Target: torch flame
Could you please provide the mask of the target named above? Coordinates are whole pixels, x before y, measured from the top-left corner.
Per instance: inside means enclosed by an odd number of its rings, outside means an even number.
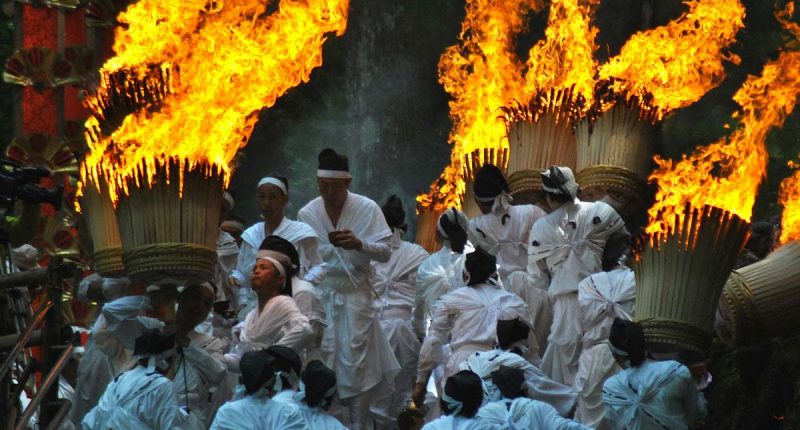
[[[460,207],[460,198],[465,188],[461,163],[464,156],[478,149],[502,149],[508,147],[506,125],[499,118],[502,109],[515,101],[523,105],[552,88],[571,88],[589,98],[593,84],[592,78],[596,70],[596,63],[592,56],[596,48],[594,40],[598,30],[590,25],[591,15],[600,0],[555,0],[551,2],[548,28],[544,39],[531,48],[529,60],[525,63],[514,52],[514,37],[525,30],[524,12],[541,10],[545,4],[540,0],[468,0],[458,44],[447,48],[440,58],[439,81],[453,98],[449,104],[453,127],[449,136],[453,146],[450,165],[432,185],[429,193],[418,196],[417,201],[423,207],[436,204],[438,208]]]
[[[723,138],[708,146],[696,149],[694,153],[675,162],[656,157],[657,168],[649,178],[657,184],[656,204],[649,209],[650,223],[647,228],[648,233],[671,231],[674,227],[675,215],[681,216],[686,202],[696,209],[706,204],[728,210],[749,222],[758,188],[765,174],[768,158],[765,143],[768,131],[773,127],[780,127],[788,114],[794,109],[800,89],[800,51],[783,51],[776,60],[768,62],[764,67],[760,76],[750,76],[732,98],[741,106],[741,111],[733,115],[739,119],[740,126],[728,138]],[[796,37],[800,36],[790,25],[783,25]],[[784,24],[788,6],[778,17]]]
[[[515,102],[521,107],[533,102],[546,105],[552,102],[545,96],[553,90],[572,88],[575,94],[586,101],[574,112],[581,116],[592,104],[596,79],[614,83],[613,92],[644,101],[643,108],[656,112],[656,120],[660,120],[667,111],[688,106],[724,80],[723,61],[738,62],[738,57],[725,51],[743,25],[744,9],[739,0],[686,0],[689,11],[667,25],[635,34],[623,47],[620,54],[599,68],[594,56],[597,31],[590,22],[600,0],[551,0],[545,39],[533,46],[523,69],[511,48],[511,38],[522,30],[519,13],[527,9],[539,10],[542,6],[531,0],[526,5],[520,0],[491,1],[485,0],[467,0],[467,17],[462,24],[461,44],[447,48],[440,61],[440,81],[453,99],[450,105],[454,126],[449,138],[454,145],[450,165],[432,186],[429,194],[417,197],[422,206],[434,201],[445,206],[459,206],[458,196],[465,190],[458,165],[464,155],[478,148],[503,148],[507,146],[505,130],[497,120],[498,110]],[[524,72],[524,80],[517,74]]]
[[[800,170],[800,166],[790,162],[789,166],[796,169],[792,175],[781,182],[778,199],[783,208],[782,221],[782,228],[780,240],[781,243],[786,243],[790,241],[800,241]]]
[[[270,106],[289,89],[308,80],[312,70],[322,64],[322,46],[328,33],[344,34],[349,0],[283,0],[278,3],[250,0],[224,2],[201,0],[167,1],[139,0],[118,17],[122,25],[115,34],[114,56],[104,64],[100,73],[109,74],[123,69],[142,70],[155,64],[167,67],[174,65],[180,67],[180,78],[157,111],[143,110],[127,116],[113,135],[91,144],[82,171],[83,182],[90,178],[97,181],[100,173],[109,178],[112,197],[116,202],[120,191],[127,192],[125,178],[135,178],[138,171],[155,172],[154,166],[175,159],[192,167],[198,164],[222,170],[227,185],[231,175],[230,163],[238,149],[246,144],[261,108]],[[90,120],[87,129],[97,124]]]
[[[640,96],[648,92],[652,93],[654,104],[664,112],[685,107],[695,102],[711,89],[719,85],[725,77],[723,60],[738,64],[740,58],[725,51],[734,41],[737,33],[743,26],[744,8],[738,0],[686,0],[689,11],[666,25],[635,34],[627,41],[617,56],[612,58],[598,70],[600,79],[618,78],[621,86],[618,91]]]
[[[597,62],[593,56],[597,48],[595,41],[598,29],[590,24],[600,0],[555,0],[551,2],[548,19],[548,25],[545,31],[545,38],[532,47],[526,64],[528,68],[525,77],[525,93],[528,101],[539,92],[554,89],[574,87],[574,93],[582,96],[591,101],[594,79],[597,69]]]

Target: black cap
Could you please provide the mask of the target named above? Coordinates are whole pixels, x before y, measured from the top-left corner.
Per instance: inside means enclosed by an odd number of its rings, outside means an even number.
[[[158,329],[152,329],[146,331],[141,335],[135,339],[134,350],[134,356],[139,356],[139,357],[155,355],[162,353],[170,349],[175,348],[175,334],[164,334]]]
[[[512,399],[523,396],[523,389],[525,382],[524,370],[518,368],[514,368],[506,366],[500,366],[500,368],[491,374],[493,383],[498,387],[504,398]]]
[[[511,320],[498,320],[496,328],[498,342],[501,349],[508,350],[514,343],[528,339],[530,329],[528,325],[518,318]]]
[[[242,355],[240,362],[241,375],[240,381],[245,387],[247,394],[253,394],[270,381],[274,376],[274,357],[265,351],[267,350],[259,350],[257,351],[249,351]]]
[[[338,154],[333,148],[326,148],[321,151],[318,157],[318,165],[320,170],[324,170],[343,171],[348,172],[349,170],[348,160],[347,156]]]
[[[475,176],[474,183],[474,193],[476,197],[483,199],[493,198],[501,194],[503,191],[508,192],[510,188],[501,170],[497,167],[491,164],[485,164],[478,171]]]
[[[278,371],[287,372],[293,371],[299,378],[302,368],[302,361],[297,353],[291,348],[281,345],[273,345],[266,349],[266,352],[272,355],[275,360],[274,366]]]
[[[390,228],[398,228],[405,230],[406,226],[404,222],[405,218],[405,212],[403,208],[402,201],[395,195],[390,196],[382,207],[382,211],[387,222]]]
[[[471,253],[467,254],[465,262],[465,270],[469,273],[470,278],[467,285],[473,285],[486,282],[492,274],[496,272],[496,257],[479,247],[478,247]]]
[[[320,360],[312,360],[307,364],[302,376],[302,380],[305,386],[306,394],[306,403],[310,406],[315,407],[321,404],[325,397],[325,395],[332,387],[336,386],[336,376],[335,372],[326,366]]]

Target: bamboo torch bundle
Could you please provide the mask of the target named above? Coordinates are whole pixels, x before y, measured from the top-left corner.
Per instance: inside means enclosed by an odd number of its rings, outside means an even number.
[[[101,83],[95,96],[85,99],[84,103],[99,123],[100,131],[105,135],[110,135],[122,122],[127,115],[143,110],[153,111],[158,109],[166,97],[173,92],[173,82],[177,80],[178,72],[169,65],[151,65],[135,69],[125,69],[101,76]]]
[[[800,334],[800,315],[797,311],[800,306],[800,242],[790,242],[768,255],[765,259],[733,271],[725,284],[719,303],[721,315],[732,339],[726,339],[737,345],[756,343],[763,340],[780,336],[791,336]]]
[[[81,203],[83,215],[88,218],[86,224],[89,230],[93,245],[92,261],[95,269],[102,277],[114,277],[123,276],[125,272],[121,239],[116,215],[105,178],[101,174],[98,178],[98,183],[88,182],[83,189],[84,194]]]
[[[505,170],[508,162],[508,150],[504,148],[499,149],[495,148],[483,148],[471,152],[464,156],[462,177],[465,182],[465,191],[463,197],[461,195],[462,207],[466,215],[470,218],[480,215],[481,213],[473,197],[473,191],[475,174],[486,164],[491,164],[496,166],[502,170]]]
[[[204,282],[210,280],[217,260],[216,247],[217,230],[223,190],[223,174],[218,169],[202,164],[194,165],[185,160],[170,159],[167,163],[140,164],[136,177],[127,179],[126,186],[129,193],[121,195],[117,209],[120,234],[122,239],[125,265],[129,276],[133,281],[148,283],[179,284],[189,282]]]
[[[575,170],[576,160],[576,139],[573,128],[572,120],[580,110],[585,100],[581,96],[573,95],[573,88],[539,92],[528,106],[518,104],[503,109],[509,144],[509,149],[507,173],[512,195],[517,203],[536,203],[541,197],[541,181],[540,172],[552,165],[567,166]]]
[[[433,206],[422,206],[418,204],[416,212],[417,214],[417,230],[415,242],[430,253],[436,252],[439,248],[440,244],[436,238],[437,221],[446,208]]]
[[[577,145],[577,171],[576,180],[581,188],[581,200],[596,201],[608,196],[611,202],[618,202],[617,210],[633,207],[639,211],[643,210],[642,204],[645,185],[652,166],[652,161],[660,136],[660,121],[663,113],[653,105],[650,95],[639,97],[613,91],[615,80],[604,80],[595,85],[595,100],[588,112],[579,122],[576,127]]]
[[[635,272],[637,291],[636,318],[642,324],[651,352],[661,353],[690,352],[701,358],[708,355],[715,312],[722,288],[748,236],[748,223],[734,214],[715,207],[690,208],[688,204],[682,218],[676,215],[675,228],[669,232],[648,234],[638,238],[635,244],[633,268]]]

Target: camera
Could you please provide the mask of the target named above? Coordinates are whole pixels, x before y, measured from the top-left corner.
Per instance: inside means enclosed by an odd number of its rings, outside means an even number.
[[[7,159],[0,159],[0,212],[4,215],[12,211],[17,200],[33,204],[44,203],[50,204],[60,211],[63,199],[63,185],[59,185],[56,189],[48,189],[38,185],[41,178],[53,176],[49,170],[36,167],[23,167],[17,162]]]

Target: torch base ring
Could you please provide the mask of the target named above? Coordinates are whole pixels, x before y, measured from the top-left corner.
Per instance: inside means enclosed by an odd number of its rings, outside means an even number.
[[[691,324],[683,321],[659,318],[647,318],[639,321],[643,329],[648,348],[651,352],[668,353],[681,351],[694,353],[703,358],[708,357],[710,352],[711,338],[710,333]]]
[[[217,259],[216,251],[207,247],[189,243],[159,243],[137,247],[124,253],[124,261],[129,277],[133,282],[152,283],[202,283],[211,279]]]
[[[611,191],[624,196],[629,200],[640,201],[644,192],[644,181],[635,173],[627,168],[609,165],[595,165],[581,170],[576,176],[576,181],[580,186],[583,191],[592,188],[597,188],[601,189],[605,192]]]
[[[92,257],[95,269],[102,277],[120,277],[125,275],[125,267],[123,263],[123,253],[122,248],[120,246],[96,250],[93,254]]]

